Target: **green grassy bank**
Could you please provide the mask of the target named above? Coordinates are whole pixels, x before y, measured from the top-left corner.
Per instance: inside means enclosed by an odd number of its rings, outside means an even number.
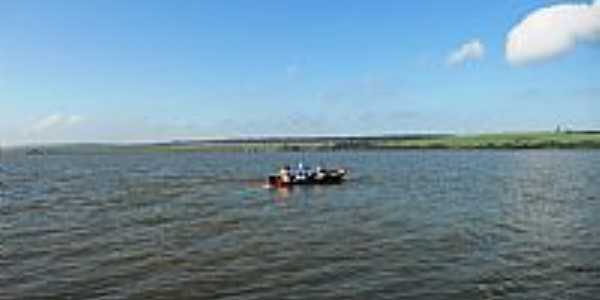
[[[500,134],[466,135],[462,136],[445,136],[393,137],[343,138],[332,140],[324,139],[320,141],[312,139],[308,142],[293,140],[288,142],[279,140],[275,141],[263,140],[264,141],[250,140],[246,142],[181,145],[162,145],[142,146],[140,150],[154,152],[187,152],[210,151],[221,152],[225,151],[236,152],[324,151],[359,150],[442,149],[600,149],[600,134],[582,133],[504,133]]]
[[[304,138],[289,138],[247,139],[212,141],[189,141],[155,144],[137,144],[121,145],[99,144],[74,144],[37,147],[42,150],[44,154],[124,154],[147,153],[223,152],[258,152],[333,151],[368,150],[436,149],[600,149],[600,133],[563,133],[534,132],[530,133],[507,133],[472,135],[423,135],[399,136]],[[23,151],[29,150],[24,147]]]
[[[399,140],[385,141],[372,145],[378,148],[393,149],[419,148],[430,149],[600,149],[600,134],[572,133],[509,133],[505,134],[490,134],[463,136],[454,136],[430,139],[416,140]]]

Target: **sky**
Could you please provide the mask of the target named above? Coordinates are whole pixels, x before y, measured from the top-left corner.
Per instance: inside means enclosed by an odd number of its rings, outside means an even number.
[[[14,1],[0,1],[0,143],[4,145],[64,142],[132,142],[253,136],[402,134],[407,133],[462,133],[552,130],[558,125],[574,129],[600,129],[600,2],[539,0],[389,1],[244,0],[216,1]]]

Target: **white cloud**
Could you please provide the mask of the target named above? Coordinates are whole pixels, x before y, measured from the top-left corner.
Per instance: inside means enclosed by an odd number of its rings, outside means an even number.
[[[458,49],[454,51],[448,56],[447,61],[447,65],[455,65],[462,64],[469,60],[482,59],[485,54],[485,47],[479,39],[474,39],[464,44]]]
[[[71,115],[53,114],[35,121],[30,127],[28,132],[33,133],[38,133],[46,131],[53,129],[60,128],[71,127],[79,124],[85,121],[85,118],[79,115]]]
[[[81,123],[85,121],[85,119],[83,116],[77,115],[71,115],[67,117],[66,116],[65,124],[69,126],[76,125]]]
[[[530,14],[511,30],[507,37],[506,46],[506,60],[513,65],[523,65],[529,63],[548,59],[565,53],[573,49],[579,41],[600,41],[600,0],[596,0],[593,4],[562,4],[539,9]]]

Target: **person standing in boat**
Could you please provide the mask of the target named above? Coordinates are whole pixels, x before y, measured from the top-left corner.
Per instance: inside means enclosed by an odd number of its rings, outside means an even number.
[[[318,180],[323,180],[326,174],[325,173],[323,168],[319,165],[315,168],[315,179]]]
[[[296,179],[301,180],[306,180],[309,176],[310,175],[309,168],[304,166],[305,165],[301,162],[299,163],[298,164],[298,168],[296,172]]]
[[[282,182],[285,183],[289,183],[291,182],[290,167],[286,165],[280,171],[280,177]]]

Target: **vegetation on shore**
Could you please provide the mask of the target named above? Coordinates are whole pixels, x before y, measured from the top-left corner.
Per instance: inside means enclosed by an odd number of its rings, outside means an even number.
[[[385,141],[374,146],[379,148],[404,149],[404,148],[427,149],[566,149],[600,149],[600,133],[507,133],[505,134],[487,134],[467,136],[454,136],[430,139],[416,140],[405,140]]]
[[[348,137],[275,138],[199,141],[179,141],[170,143],[150,144],[111,145],[107,144],[82,144],[58,145],[42,147],[44,154],[122,154],[145,153],[174,153],[197,152],[283,152],[306,151],[382,150],[423,149],[600,149],[600,132],[572,132],[562,133],[538,132],[536,133],[506,133],[471,135],[415,135],[393,136]]]

